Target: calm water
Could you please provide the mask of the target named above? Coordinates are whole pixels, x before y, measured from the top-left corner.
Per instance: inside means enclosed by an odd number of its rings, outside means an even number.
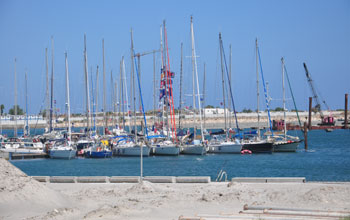
[[[299,145],[299,150],[295,153],[284,153],[241,155],[217,155],[195,156],[181,155],[177,157],[155,156],[144,159],[144,176],[210,176],[214,180],[221,169],[226,171],[229,178],[236,177],[305,177],[309,181],[350,181],[350,130],[338,130],[328,133],[322,130],[309,132],[309,151],[305,152],[303,144]],[[62,176],[128,176],[139,175],[140,169],[140,165],[139,158],[126,158],[117,157],[109,159],[90,159],[56,160],[48,159],[32,160],[12,161],[13,164],[29,175]]]

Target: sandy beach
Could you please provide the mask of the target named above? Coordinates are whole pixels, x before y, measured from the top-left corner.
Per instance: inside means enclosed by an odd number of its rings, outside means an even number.
[[[246,203],[250,206],[261,206],[343,211],[350,211],[350,183],[331,182],[285,183],[233,183],[229,182],[219,183],[214,182],[205,184],[177,183],[168,184],[152,183],[145,181],[141,183],[54,183],[40,183],[28,176],[4,159],[0,159],[0,219],[136,219],[177,219],[181,216],[195,216],[199,214],[205,214],[216,215],[224,213],[229,214],[238,214]]]

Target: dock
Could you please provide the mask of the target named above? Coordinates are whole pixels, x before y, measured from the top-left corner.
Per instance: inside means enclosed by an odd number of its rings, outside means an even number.
[[[39,159],[48,158],[49,156],[45,153],[22,153],[6,152],[0,151],[0,158],[3,158],[9,160],[15,160],[32,159]]]

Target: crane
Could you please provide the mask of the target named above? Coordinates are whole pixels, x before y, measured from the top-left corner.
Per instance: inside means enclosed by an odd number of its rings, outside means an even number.
[[[321,119],[321,123],[318,125],[331,125],[333,126],[335,124],[334,117],[330,115],[326,117],[323,114],[321,110],[321,103],[318,96],[316,92],[315,85],[314,87],[313,81],[309,73],[306,63],[303,63],[308,83],[310,87],[311,91],[313,95],[313,99],[315,100],[316,104],[314,108],[314,110],[317,114],[318,111],[320,114]],[[327,108],[329,111],[329,108],[325,101],[323,99],[323,103]]]

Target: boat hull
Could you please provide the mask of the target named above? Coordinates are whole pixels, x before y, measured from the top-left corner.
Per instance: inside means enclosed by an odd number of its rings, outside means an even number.
[[[72,159],[76,157],[76,150],[50,150],[49,156],[51,157],[49,158],[56,159]]]
[[[243,150],[248,150],[252,152],[253,153],[272,153],[274,148],[273,145],[273,143],[267,142],[260,142],[256,143],[252,142],[253,143],[247,143],[243,144],[242,149]]]
[[[104,151],[89,151],[85,153],[85,157],[90,158],[108,158],[112,157],[112,151],[108,151],[102,150]]]
[[[153,147],[153,154],[156,155],[170,155],[175,156],[179,155],[180,151],[180,148],[174,145],[175,146],[166,146],[158,145]]]
[[[187,146],[183,146],[181,150],[181,154],[198,155],[202,155],[206,154],[206,147],[201,145],[189,145]]]
[[[240,153],[242,149],[242,145],[240,144],[227,142],[227,143],[216,144],[214,145],[209,145],[209,148],[208,153],[223,153],[228,154],[233,153]]]
[[[114,152],[115,155],[118,156],[140,156],[141,154],[141,148],[139,146],[135,146],[133,147],[117,147]],[[143,146],[145,147],[142,147],[142,153],[143,157],[147,157],[150,156],[150,152],[151,148],[147,146]]]
[[[295,141],[293,142],[288,142],[278,143],[274,145],[274,152],[296,152],[297,148],[300,143],[300,141]]]

